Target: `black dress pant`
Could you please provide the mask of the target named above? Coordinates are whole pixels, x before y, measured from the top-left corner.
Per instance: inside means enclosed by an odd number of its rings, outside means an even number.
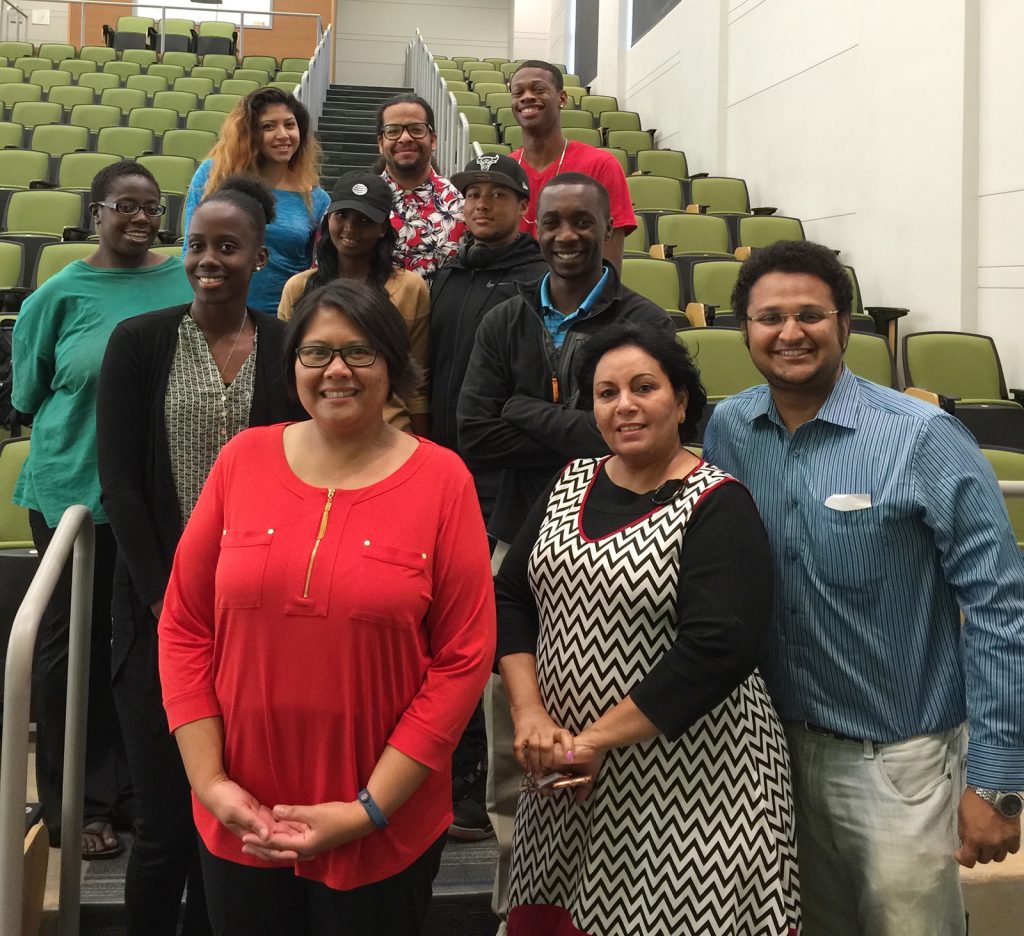
[[[127,765],[111,688],[111,598],[116,546],[109,524],[95,526],[95,558],[93,587],[84,797],[84,820],[105,819],[112,822],[117,808],[130,794]],[[60,844],[60,837],[70,625],[70,585],[72,564],[69,560],[40,624],[35,651],[34,685],[37,725],[36,768],[39,795],[52,846]],[[41,559],[55,534],[41,513],[30,509],[29,516],[34,541]]]
[[[348,891],[334,890],[321,883],[296,876],[292,866],[277,868],[255,868],[215,857],[200,843],[203,870],[211,922],[216,936],[390,936],[420,936],[432,894],[432,882],[438,871],[446,838],[443,834],[425,853],[406,869],[387,879]]]
[[[136,607],[134,617],[138,625],[127,651],[115,646],[118,664],[113,683],[114,698],[121,723],[135,797],[135,832],[125,880],[125,898],[128,936],[175,936],[183,891],[187,881],[187,900],[181,936],[208,936],[211,931],[207,915],[189,783],[162,704],[158,667],[157,623],[148,610]],[[124,629],[118,625],[115,640],[119,640]],[[117,602],[114,613],[122,613]]]

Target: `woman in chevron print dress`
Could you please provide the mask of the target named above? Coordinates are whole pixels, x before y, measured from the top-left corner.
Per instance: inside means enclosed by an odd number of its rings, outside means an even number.
[[[520,797],[514,834],[508,936],[795,936],[799,931],[799,891],[788,756],[784,735],[756,666],[767,637],[772,598],[771,562],[767,538],[749,494],[729,476],[690,453],[680,440],[698,420],[706,398],[697,373],[682,347],[654,330],[621,324],[592,337],[581,364],[581,388],[593,394],[595,417],[612,457],[578,460],[567,466],[533,510],[497,576],[500,669],[512,704],[517,759],[532,777],[558,770],[594,779],[578,789]]]

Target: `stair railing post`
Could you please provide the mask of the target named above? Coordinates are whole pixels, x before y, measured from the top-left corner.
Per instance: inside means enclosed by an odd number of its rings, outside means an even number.
[[[60,910],[58,929],[60,936],[77,936],[79,930],[81,842],[85,740],[94,553],[94,526],[88,508],[78,505],[66,509],[16,614],[9,641],[5,672],[3,734],[0,761],[0,934],[21,933],[24,874],[23,855],[29,716],[32,665],[38,627],[73,546],[68,689],[66,719],[62,827]]]

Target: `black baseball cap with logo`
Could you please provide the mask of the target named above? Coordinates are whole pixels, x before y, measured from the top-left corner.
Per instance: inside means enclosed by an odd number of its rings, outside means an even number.
[[[374,222],[382,222],[389,218],[393,208],[393,199],[391,189],[381,176],[367,171],[355,170],[346,173],[338,179],[332,192],[332,200],[327,209],[327,214],[346,209],[355,209]]]
[[[486,153],[473,157],[467,164],[463,172],[455,174],[451,177],[451,181],[459,191],[464,193],[470,185],[475,183],[488,182],[510,188],[521,197],[528,199],[530,195],[529,181],[525,171],[517,161],[504,154]]]

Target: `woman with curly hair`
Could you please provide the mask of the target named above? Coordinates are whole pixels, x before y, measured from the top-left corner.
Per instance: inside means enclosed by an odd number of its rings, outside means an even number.
[[[260,88],[244,97],[227,117],[209,158],[200,164],[191,182],[186,202],[184,225],[185,253],[192,214],[204,196],[217,190],[230,175],[245,174],[259,177],[273,192],[276,205],[276,220],[267,227],[265,244],[269,252],[267,264],[252,277],[248,298],[249,307],[272,315],[276,311],[283,287],[288,278],[311,265],[313,237],[331,198],[319,186],[320,147],[311,129],[308,110],[292,94],[271,88]]]
[[[398,234],[389,222],[392,209],[391,189],[379,175],[364,170],[345,173],[337,182],[321,226],[316,255],[317,267],[295,275],[284,285],[277,317],[287,321],[301,297],[338,279],[358,280],[385,292],[404,320],[409,334],[412,357],[425,372],[429,361],[429,291],[422,277],[396,264],[394,254]],[[424,437],[428,431],[428,398],[423,386],[404,402],[395,396],[385,404],[385,422]]]

